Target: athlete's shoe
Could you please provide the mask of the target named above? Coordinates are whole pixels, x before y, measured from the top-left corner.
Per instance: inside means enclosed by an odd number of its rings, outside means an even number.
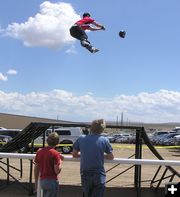
[[[100,50],[94,47],[93,46],[90,50],[91,53],[95,53],[99,51]]]

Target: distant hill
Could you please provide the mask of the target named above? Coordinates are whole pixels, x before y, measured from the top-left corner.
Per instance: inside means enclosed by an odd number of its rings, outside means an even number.
[[[12,114],[0,113],[0,127],[10,128],[14,128],[21,129],[25,128],[29,123],[34,122],[62,122],[62,120],[51,119],[45,118],[35,117],[19,115]],[[140,123],[134,122],[128,122],[128,124],[127,123],[123,123],[124,126],[141,126],[145,127],[146,130],[151,130],[149,131],[158,130],[171,130],[176,127],[180,127],[180,123],[174,123],[176,122],[170,123],[146,123],[138,122]],[[112,122],[109,121],[107,122],[112,124],[112,123],[116,125],[116,121]],[[69,120],[68,122],[70,122]],[[119,123],[118,125],[120,125]]]
[[[49,119],[37,117],[35,117],[19,115],[10,114],[0,113],[0,127],[11,128],[11,129],[13,128],[22,129],[26,127],[29,123],[34,122],[58,122],[61,120]]]

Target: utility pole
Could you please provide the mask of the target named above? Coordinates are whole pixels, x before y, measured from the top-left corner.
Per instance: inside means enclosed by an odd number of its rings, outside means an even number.
[[[121,126],[123,126],[123,112],[121,112]]]
[[[119,123],[118,116],[116,118],[116,125],[117,127]]]

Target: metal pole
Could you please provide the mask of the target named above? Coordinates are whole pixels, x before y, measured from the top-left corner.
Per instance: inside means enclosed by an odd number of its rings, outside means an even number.
[[[30,168],[29,183],[29,195],[32,195],[33,193],[33,186],[32,181],[33,167],[33,160],[30,160]],[[32,137],[31,148],[31,154],[35,153],[34,152],[34,133]]]
[[[9,168],[10,170],[9,165],[9,158],[7,158],[7,184],[9,184],[9,175],[10,171]]]
[[[23,168],[22,159],[20,159],[20,178],[22,178],[23,174]]]
[[[135,187],[137,191],[137,197],[140,197],[141,195],[141,165],[135,165],[134,183]],[[141,159],[142,157],[142,140],[141,135],[142,131],[140,130],[136,130],[136,137],[135,152],[135,159]]]

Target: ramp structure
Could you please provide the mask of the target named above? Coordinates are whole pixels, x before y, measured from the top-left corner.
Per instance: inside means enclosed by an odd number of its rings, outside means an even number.
[[[45,142],[45,131],[49,128],[64,127],[76,127],[80,126],[82,127],[86,125],[84,124],[69,122],[52,123],[54,122],[49,123],[33,122],[32,122],[26,127],[17,135],[10,141],[0,148],[0,152],[12,152],[21,151],[31,143],[32,143],[32,146],[30,147],[33,147],[33,143],[34,139],[35,139],[43,134],[44,138],[44,144]],[[32,150],[33,152],[33,149]]]
[[[45,131],[50,128],[55,129],[53,128],[60,127],[76,127],[89,128],[91,124],[90,123],[74,122],[61,122],[57,123],[49,122],[51,123],[32,122],[26,127],[14,138],[6,144],[0,148],[0,152],[8,153],[13,152],[22,152],[31,142],[31,153],[34,153],[34,139],[43,134],[43,146],[45,146]],[[151,143],[145,130],[144,127],[130,126],[120,126],[112,124],[107,124],[107,128],[124,129],[133,130],[136,134],[135,153],[128,158],[134,157],[137,159],[142,159],[142,144],[145,143],[152,152],[159,160],[163,160],[163,158]],[[166,166],[163,172],[160,171],[161,167],[160,165],[150,183],[150,187],[154,187],[156,183],[155,189],[157,190],[161,184],[163,179],[168,179],[167,183],[168,182],[172,182],[175,176],[180,178],[180,174],[174,168],[170,166]],[[108,182],[114,179],[128,171],[129,169],[134,168],[134,186],[137,191],[137,196],[140,197],[141,195],[141,165],[133,165],[122,172],[121,172],[109,180],[106,182]],[[30,182],[29,194],[32,194],[32,178],[33,162],[31,159],[30,163],[30,167],[29,184]],[[6,171],[7,175],[7,184],[10,176],[15,179],[16,178],[11,176],[8,169],[11,167],[7,158],[7,169],[0,167],[0,169]],[[116,164],[115,166],[108,170],[109,171],[121,164]],[[167,172],[170,172],[170,175],[166,176]],[[0,163],[2,162],[0,159]],[[21,175],[22,177],[22,172]]]

